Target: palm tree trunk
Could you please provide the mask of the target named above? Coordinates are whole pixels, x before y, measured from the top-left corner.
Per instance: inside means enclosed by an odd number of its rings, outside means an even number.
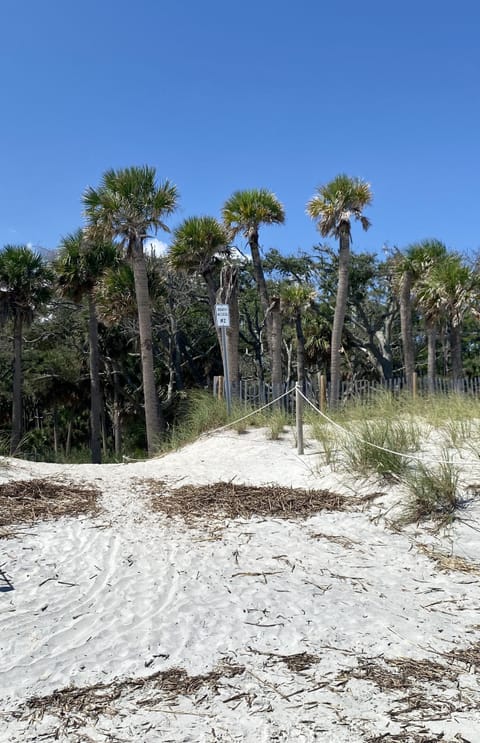
[[[53,431],[53,442],[54,454],[57,455],[58,453],[58,413],[57,406],[54,402],[52,415]]]
[[[121,434],[120,396],[119,371],[115,363],[113,371],[113,424],[114,446],[115,455],[118,459],[121,454],[122,439]]]
[[[331,343],[330,386],[330,404],[333,408],[338,404],[340,388],[340,371],[341,361],[340,354],[342,342],[342,336],[348,296],[348,288],[350,253],[350,223],[345,221],[340,224],[339,229],[340,236],[339,241],[339,253],[338,280],[336,300],[332,332]]]
[[[158,450],[163,426],[163,421],[159,404],[155,383],[152,340],[151,310],[146,267],[142,241],[138,238],[132,246],[132,255],[135,289],[137,304],[143,385],[146,428],[148,455],[153,455]]]
[[[239,332],[240,324],[238,298],[238,269],[232,269],[236,274],[231,276],[229,296],[228,300],[230,319],[230,326],[227,330],[227,336],[228,342],[227,346],[230,381],[230,385],[232,398],[238,398],[239,394],[239,382],[240,378],[239,369]]]
[[[414,358],[411,299],[412,277],[410,272],[406,271],[403,277],[399,298],[401,331],[404,361],[404,366],[407,388],[410,392],[413,386]]]
[[[271,320],[271,326],[270,349],[272,362],[271,371],[272,388],[273,398],[279,397],[282,393],[282,320],[280,306],[280,298],[274,297],[271,302],[269,313]],[[281,407],[281,401],[277,404]]]
[[[286,357],[286,369],[284,381],[285,381],[285,389],[289,389],[291,387],[292,375],[292,354],[293,350],[291,342],[288,342],[283,339],[282,342],[285,349]]]
[[[461,382],[463,374],[462,352],[461,335],[461,326],[458,324],[452,324],[450,332],[450,345],[452,370],[453,386],[455,391],[457,392],[461,391]]]
[[[262,308],[265,315],[268,313],[269,303],[268,293],[261,260],[259,245],[258,230],[251,230],[248,240],[251,253],[255,280],[259,294]]]
[[[266,342],[267,350],[270,354],[271,365],[273,374],[273,367],[274,363],[272,347],[273,317],[269,310],[270,302],[260,254],[258,234],[258,230],[251,230],[248,240],[251,253],[255,280],[260,299],[260,303],[263,309],[266,332]]]
[[[217,294],[214,277],[212,271],[202,273],[207,289],[208,300],[215,329],[220,350],[223,359],[221,331],[216,322],[216,312],[215,307],[217,303]]]
[[[14,352],[13,387],[12,412],[12,427],[10,453],[14,455],[20,443],[22,434],[22,341],[23,325],[21,315],[17,312],[14,318],[13,348]]]
[[[106,457],[108,453],[108,429],[107,420],[106,409],[101,399],[101,430],[102,452],[103,456]]]
[[[69,454],[70,456],[72,441],[73,423],[71,419],[69,419],[67,425],[67,432],[65,444],[65,454],[68,458]]]
[[[431,321],[427,321],[426,329],[427,337],[427,367],[428,387],[429,393],[433,395],[435,392],[436,368],[436,343],[437,331],[435,323]]]
[[[224,357],[224,349],[222,339],[222,333],[221,328],[217,326],[216,315],[217,293],[214,278],[212,271],[207,271],[202,274],[206,284],[209,304],[215,329],[224,371],[226,368],[226,360]],[[230,359],[229,350],[227,341],[227,350],[228,362]]]
[[[170,373],[168,397],[169,401],[172,398],[175,391],[179,391],[184,389],[183,377],[181,366],[181,352],[179,342],[179,334],[172,283],[169,280],[167,293],[168,299],[169,316],[170,350],[169,363],[170,369]]]
[[[90,380],[91,402],[90,418],[91,448],[91,458],[93,464],[101,464],[101,393],[100,386],[98,328],[98,324],[95,303],[91,292],[88,293],[89,325]]]
[[[297,344],[297,381],[303,394],[306,393],[305,370],[305,340],[302,323],[301,314],[298,310],[295,317],[295,324]]]

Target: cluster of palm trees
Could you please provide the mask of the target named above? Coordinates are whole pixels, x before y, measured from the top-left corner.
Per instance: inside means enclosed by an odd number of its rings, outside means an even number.
[[[435,391],[437,344],[439,333],[448,332],[452,374],[455,389],[459,389],[459,384],[463,375],[462,352],[462,328],[464,320],[468,313],[476,315],[480,292],[478,271],[469,269],[459,252],[450,252],[443,243],[437,240],[426,240],[411,245],[403,252],[397,251],[394,257],[394,280],[398,291],[405,376],[408,389],[412,388],[413,375],[415,370],[414,339],[412,318],[414,308],[424,316],[427,341],[427,368],[428,386],[431,393]]]
[[[86,226],[62,238],[55,260],[48,264],[26,246],[6,246],[0,254],[0,321],[13,321],[13,374],[11,451],[16,451],[22,435],[22,332],[40,306],[48,307],[55,294],[88,307],[90,403],[90,442],[93,462],[101,461],[101,439],[102,397],[98,329],[99,321],[114,323],[121,316],[136,316],[147,446],[150,455],[157,450],[165,428],[157,381],[152,332],[152,294],[156,291],[144,245],[160,230],[170,231],[166,221],[177,209],[179,195],[171,181],[157,182],[155,168],[145,166],[106,171],[97,187],[88,187],[82,196]],[[235,192],[223,205],[220,220],[211,216],[195,216],[184,219],[173,231],[164,280],[175,282],[168,271],[185,276],[186,286],[202,281],[213,326],[216,303],[229,304],[231,324],[228,333],[230,384],[234,395],[238,393],[240,377],[239,346],[242,330],[240,305],[243,270],[250,270],[258,304],[255,317],[259,340],[259,374],[263,373],[265,356],[274,397],[282,392],[284,365],[282,335],[285,316],[291,317],[296,349],[297,380],[304,385],[309,348],[319,348],[319,316],[308,312],[316,297],[316,288],[307,278],[316,270],[311,258],[287,259],[273,251],[269,269],[291,276],[288,282],[268,281],[259,235],[261,227],[285,222],[285,209],[273,193],[263,188]],[[454,378],[459,380],[462,374],[461,341],[462,323],[478,296],[476,273],[467,267],[462,258],[434,239],[395,253],[390,263],[391,283],[399,300],[404,367],[407,384],[411,385],[415,366],[413,321],[416,313],[423,313],[428,341],[428,371],[433,391],[437,337],[448,326]],[[371,188],[365,181],[342,174],[317,189],[305,208],[309,216],[316,221],[321,236],[337,238],[339,246],[335,269],[333,315],[328,343],[330,360],[330,405],[338,402],[346,339],[357,317],[349,284],[352,274],[350,247],[352,220],[359,221],[365,231],[371,224],[363,212],[372,202]],[[172,351],[170,388],[174,388],[178,357],[175,301],[169,293]],[[241,236],[248,244],[251,260],[247,260],[233,244]],[[114,432],[117,440],[119,428],[115,421],[119,409],[114,405]]]

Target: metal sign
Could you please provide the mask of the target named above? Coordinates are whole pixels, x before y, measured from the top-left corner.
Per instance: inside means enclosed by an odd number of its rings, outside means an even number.
[[[216,327],[230,327],[230,323],[229,304],[216,304],[215,309]]]

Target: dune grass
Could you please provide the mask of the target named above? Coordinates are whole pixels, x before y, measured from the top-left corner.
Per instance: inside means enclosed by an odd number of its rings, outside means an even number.
[[[364,475],[378,474],[383,477],[399,477],[405,473],[408,467],[409,460],[407,455],[418,451],[420,443],[420,427],[411,420],[401,420],[375,419],[370,421],[364,420],[348,427],[349,436],[344,436],[341,441],[342,458],[347,469],[356,471]]]
[[[335,411],[328,412],[331,423],[317,413],[308,416],[312,434],[322,447],[324,463],[334,468],[341,466],[352,474],[373,475],[394,479],[405,487],[407,495],[398,524],[402,525],[428,520],[434,521],[440,526],[448,526],[467,503],[459,486],[460,466],[452,463],[452,458],[478,458],[480,454],[480,400],[458,395],[413,398],[407,395],[395,397],[383,394],[368,403],[352,402]],[[428,440],[431,436],[433,445],[443,444],[443,450],[435,463],[429,456]]]
[[[225,401],[214,397],[211,393],[203,391],[190,391],[186,396],[181,406],[178,417],[178,422],[171,428],[167,437],[161,448],[161,453],[173,450],[194,441],[202,434],[230,424],[230,428],[240,434],[244,433],[249,427],[264,427],[268,429],[268,437],[273,440],[277,440],[285,430],[286,426],[293,425],[294,421],[293,417],[284,410],[274,406],[258,411],[252,406],[233,401],[230,416],[228,416]]]
[[[339,453],[341,449],[342,438],[342,434],[334,427],[317,417],[309,422],[311,436],[320,443],[322,450],[321,449],[322,464],[329,466],[335,471],[339,460]]]
[[[458,488],[459,476],[458,468],[448,462],[445,457],[438,465],[430,466],[420,463],[406,474],[405,481],[408,491],[408,498],[398,523],[405,524],[429,520],[437,521],[441,527],[451,523],[456,513],[464,504],[460,497]]]

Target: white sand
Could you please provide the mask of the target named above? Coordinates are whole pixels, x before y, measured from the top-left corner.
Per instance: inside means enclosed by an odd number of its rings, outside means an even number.
[[[450,664],[442,654],[480,641],[480,586],[477,574],[442,570],[418,549],[418,544],[429,544],[480,563],[479,509],[473,503],[464,514],[470,523],[458,522],[448,535],[435,536],[425,526],[394,533],[382,518],[401,493],[392,486],[381,485],[385,495],[357,512],[324,512],[305,520],[258,519],[227,521],[214,537],[210,526],[194,530],[151,511],[142,478],[164,479],[170,486],[235,479],[239,483],[326,488],[355,497],[380,486],[320,469],[312,446],[299,458],[289,434],[279,441],[267,441],[264,431],[252,430],[242,435],[230,432],[208,436],[181,450],[152,461],[119,465],[62,466],[9,460],[0,461],[0,481],[49,475],[97,485],[103,493],[101,514],[93,518],[64,518],[23,528],[21,535],[0,541],[0,564],[15,588],[0,593],[0,742],[17,743],[31,741],[244,741],[326,741],[356,743],[384,735],[383,741],[396,740],[395,734],[424,732],[426,741],[443,732],[446,740],[480,741],[480,689],[477,671],[460,664],[458,678],[431,683],[413,681],[409,689],[381,689],[370,680],[349,678],[348,674],[361,660],[404,657]],[[245,672],[176,698],[139,686],[114,701],[99,719],[32,715],[23,703],[33,695],[45,695],[72,684],[78,687],[130,677],[143,677],[178,666],[192,675],[208,673],[223,662],[245,666]],[[290,671],[278,656],[304,652],[318,655],[318,662],[302,672]],[[477,481],[480,471],[465,472],[465,483]],[[410,709],[414,693],[421,709]]]

